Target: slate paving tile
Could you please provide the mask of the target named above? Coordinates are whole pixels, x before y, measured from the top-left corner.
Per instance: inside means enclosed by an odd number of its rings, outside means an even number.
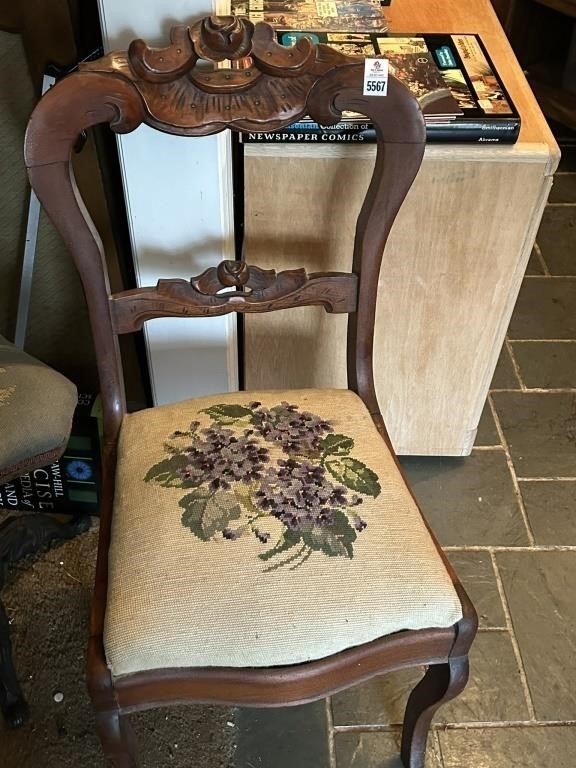
[[[332,697],[332,708],[334,725],[401,725],[403,721],[406,702],[411,691],[423,676],[424,672],[423,666],[409,669],[404,669],[374,678],[363,684],[349,689]]]
[[[576,343],[562,342],[522,342],[513,344],[514,353],[524,384],[529,388],[551,389],[556,388],[576,388]]]
[[[558,170],[562,172],[576,172],[576,146],[561,146],[561,157]]]
[[[462,693],[439,710],[435,722],[442,723],[489,722],[517,720],[525,720],[529,718],[529,712],[509,632],[479,632],[470,651],[470,677],[467,685]]]
[[[486,402],[483,409],[478,426],[475,442],[475,446],[495,446],[500,444],[500,440],[490,406],[488,402]]]
[[[576,339],[576,313],[573,309],[576,305],[576,278],[539,278],[533,277],[524,279],[508,330],[508,338],[513,339]]]
[[[495,392],[492,397],[504,435],[508,444],[511,456],[518,477],[573,477],[576,473],[576,393],[521,393]]]
[[[550,727],[523,727],[472,729],[449,729],[438,733],[445,768],[574,768],[576,751],[576,727],[548,726]]]
[[[554,182],[548,200],[549,203],[576,203],[576,173],[557,173],[554,177]]]
[[[536,713],[537,719],[576,720],[576,671],[574,650],[576,643],[576,552],[566,551],[500,552],[496,556],[525,670]]]
[[[338,768],[403,768],[399,755],[401,735],[399,729],[393,732],[369,733],[337,733],[335,737],[336,764]],[[442,762],[435,735],[431,732],[428,739],[425,768],[443,768]]]
[[[541,261],[536,252],[535,248],[533,248],[527,266],[525,274],[530,276],[537,275],[544,275],[545,273]]]
[[[237,746],[231,768],[312,768],[329,768],[329,760],[325,703],[324,700],[307,705],[275,709],[263,709],[241,708],[236,711],[234,721],[237,737]]]
[[[413,490],[426,517],[442,546],[485,545],[526,546],[528,539],[506,459],[503,451],[474,451],[467,458],[423,457],[403,457],[401,461]]]
[[[542,255],[551,275],[576,275],[576,206],[547,206],[544,212],[537,237]]]
[[[501,350],[490,387],[492,389],[520,389],[520,385],[506,344],[504,344]]]
[[[471,551],[473,552],[448,552],[448,557],[473,603],[478,614],[480,628],[506,627],[506,620],[490,555],[486,552]]]
[[[526,511],[535,539],[536,544],[547,545],[563,545],[576,546],[576,482],[552,481],[548,482],[520,482],[520,488]]]
[[[480,632],[476,638],[470,654],[470,678],[466,688],[458,697],[439,709],[434,722],[449,723],[525,720],[529,715],[519,672],[508,632],[498,632]],[[333,697],[332,704],[335,725],[400,725],[403,720],[406,703],[411,691],[422,676],[423,669],[417,668],[410,670],[402,670],[382,676]],[[505,687],[506,695],[501,694]]]

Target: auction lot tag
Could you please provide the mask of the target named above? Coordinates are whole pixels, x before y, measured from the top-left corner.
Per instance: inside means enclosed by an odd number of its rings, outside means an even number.
[[[389,61],[386,59],[381,59],[365,58],[364,78],[363,95],[376,96],[386,96],[387,94],[389,67]]]

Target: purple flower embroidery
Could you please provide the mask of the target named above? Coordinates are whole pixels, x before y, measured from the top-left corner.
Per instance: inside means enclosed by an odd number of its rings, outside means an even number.
[[[285,559],[276,559],[267,571],[290,564],[291,569],[299,568],[315,551],[331,557],[353,557],[353,546],[358,534],[366,529],[368,523],[354,511],[367,496],[376,497],[380,492],[378,477],[370,468],[350,455],[354,445],[353,438],[335,433],[333,426],[327,420],[284,401],[270,409],[255,400],[247,405],[219,404],[203,411],[212,420],[208,427],[200,428],[200,421],[193,421],[187,431],[175,430],[170,437],[180,443],[168,443],[165,447],[168,455],[146,473],[145,480],[166,487],[179,487],[190,490],[178,503],[184,510],[181,523],[200,539],[210,541],[219,532],[225,540],[234,541],[251,532],[262,545],[268,543],[272,535],[261,524],[262,519],[275,519],[282,524],[283,532],[272,548],[258,554],[264,562],[292,550]],[[286,456],[273,462],[269,451],[274,447]]]

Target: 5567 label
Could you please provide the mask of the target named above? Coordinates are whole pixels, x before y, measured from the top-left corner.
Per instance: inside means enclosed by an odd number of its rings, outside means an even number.
[[[377,59],[365,58],[364,76],[363,95],[380,96],[387,96],[389,68],[389,61],[386,59]]]

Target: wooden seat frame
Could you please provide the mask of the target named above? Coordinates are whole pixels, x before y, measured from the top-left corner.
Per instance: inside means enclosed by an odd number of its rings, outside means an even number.
[[[302,38],[292,49],[278,45],[271,27],[231,17],[209,17],[191,26],[175,26],[171,33],[171,45],[163,49],[151,49],[141,40],[133,41],[127,52],[117,52],[82,66],[43,97],[31,118],[26,137],[25,157],[32,186],[72,254],[84,286],[96,349],[104,414],[103,479],[99,544],[87,667],[88,685],[104,750],[118,768],[136,766],[124,714],[161,705],[194,702],[273,707],[314,701],[393,669],[427,664],[427,672],[409,697],[403,728],[401,754],[405,768],[423,768],[428,729],[436,708],[462,691],[468,678],[468,652],[477,628],[476,612],[448,561],[435,542],[462,604],[463,618],[452,627],[400,632],[309,663],[271,668],[179,668],[145,671],[114,678],[107,666],[103,642],[117,442],[126,407],[117,335],[138,330],[146,319],[163,316],[213,316],[233,311],[261,312],[303,305],[320,305],[330,312],[349,312],[347,349],[348,386],[362,398],[390,451],[394,454],[376,399],[372,367],[372,344],[378,280],[384,247],[396,215],[420,167],[425,143],[425,126],[418,103],[401,83],[390,76],[387,96],[363,96],[364,62]],[[157,286],[110,294],[102,244],[78,193],[70,167],[70,152],[80,132],[98,123],[108,123],[116,133],[128,133],[143,123],[168,133],[188,136],[212,134],[227,128],[240,131],[276,130],[308,114],[320,124],[334,124],[345,109],[363,113],[375,124],[378,140],[374,172],[357,223],[351,273],[307,273],[303,270],[265,271],[241,262],[224,262],[192,280],[160,280]],[[197,60],[236,60],[251,56],[250,68],[201,70]]]

